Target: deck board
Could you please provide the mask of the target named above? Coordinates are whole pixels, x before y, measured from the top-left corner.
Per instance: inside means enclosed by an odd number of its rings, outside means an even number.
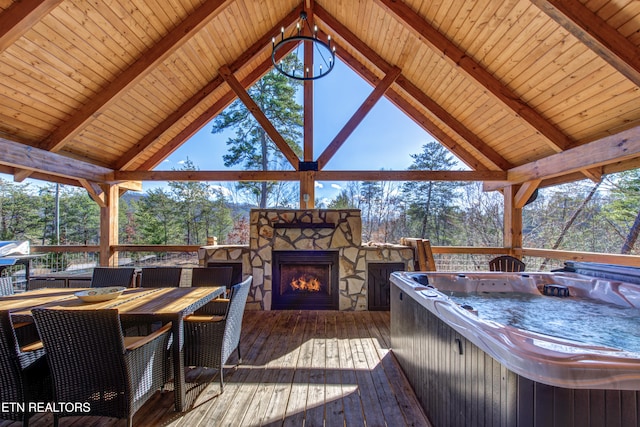
[[[215,369],[193,368],[187,372],[187,396],[190,409],[183,413],[174,413],[171,386],[168,391],[156,393],[134,416],[135,427],[164,426],[215,426],[222,425],[245,426],[336,426],[430,426],[409,384],[389,348],[389,312],[304,311],[247,311],[243,324],[242,341],[243,364],[234,369],[235,353],[224,373],[225,383],[224,393],[220,394],[218,374]],[[103,417],[69,417],[61,419],[60,426],[98,425],[103,426],[125,426],[126,421]],[[32,417],[31,426],[49,426],[53,420],[50,413]],[[0,426],[18,426],[19,423],[0,422]]]

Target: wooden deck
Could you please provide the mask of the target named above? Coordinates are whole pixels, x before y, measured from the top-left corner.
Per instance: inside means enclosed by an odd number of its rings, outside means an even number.
[[[193,369],[188,373],[190,410],[180,414],[173,411],[173,392],[157,393],[134,417],[134,426],[364,426],[426,426],[430,425],[403,373],[390,351],[389,326],[389,312],[285,311],[250,312],[245,315],[242,340],[243,364],[236,369],[226,368],[224,393],[220,394],[217,371],[210,369]],[[61,419],[60,426],[98,425],[103,426],[126,425],[126,421],[109,418],[69,417]],[[44,414],[32,418],[30,426],[43,426],[52,424],[52,415]]]

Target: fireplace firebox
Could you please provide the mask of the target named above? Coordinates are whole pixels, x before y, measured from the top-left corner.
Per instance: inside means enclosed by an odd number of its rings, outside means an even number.
[[[272,301],[272,309],[279,310],[294,309],[317,310],[339,310],[338,288],[339,274],[338,251],[297,251],[272,251],[272,288],[273,292]]]

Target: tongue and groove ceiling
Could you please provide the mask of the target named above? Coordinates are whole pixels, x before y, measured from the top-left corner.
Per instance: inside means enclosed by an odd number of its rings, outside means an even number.
[[[158,179],[151,170],[228,105],[271,67],[271,38],[295,24],[302,8],[309,13],[323,34],[332,34],[339,58],[373,86],[372,95],[350,121],[352,126],[336,137],[327,150],[298,160],[318,161],[314,178],[383,179],[484,179],[486,189],[533,182],[535,186],[586,178],[597,180],[604,173],[634,168],[640,163],[640,1],[515,0],[438,1],[428,0],[237,0],[220,1],[174,0],[44,0],[0,1],[0,172],[13,174],[17,181],[30,177],[86,186],[99,183]],[[380,95],[385,96],[471,168],[468,175],[399,173],[324,171],[324,167]],[[196,175],[173,177],[188,179],[262,179],[271,175],[203,171]],[[293,170],[282,176],[294,180],[299,167],[295,153],[286,153]]]

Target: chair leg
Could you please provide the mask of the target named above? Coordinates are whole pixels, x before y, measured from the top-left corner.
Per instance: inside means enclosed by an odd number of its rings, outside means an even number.
[[[223,376],[223,372],[224,368],[223,369],[223,364],[220,364],[219,374],[220,384],[220,393],[222,394],[224,390]]]
[[[239,344],[237,348],[238,361],[238,365],[241,364],[242,364],[242,360],[240,346]]]

